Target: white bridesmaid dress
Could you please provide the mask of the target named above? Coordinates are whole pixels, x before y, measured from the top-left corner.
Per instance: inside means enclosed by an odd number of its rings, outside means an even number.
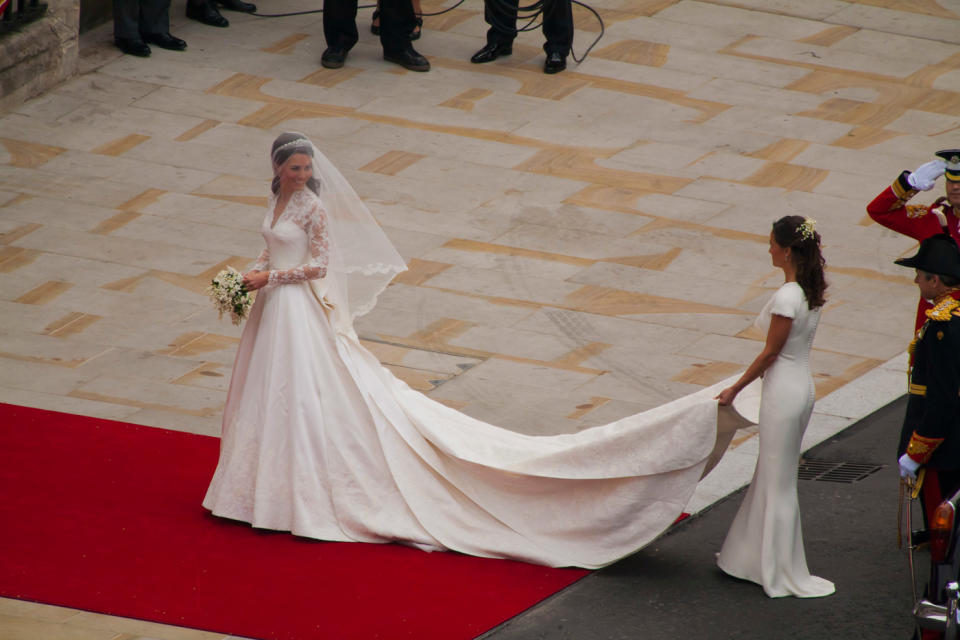
[[[758,317],[757,326],[767,332],[773,314],[793,319],[788,338],[776,360],[766,371],[763,378],[759,416],[759,454],[753,478],[718,556],[718,566],[729,575],[760,584],[768,596],[820,597],[834,593],[833,582],[809,574],[803,545],[797,489],[797,471],[802,439],[813,410],[814,387],[809,365],[809,356],[820,315],[820,309],[809,310],[803,289],[795,281],[781,286],[765,306]]]
[[[216,515],[316,539],[375,543],[400,542],[429,550],[446,549],[477,556],[517,559],[552,566],[601,567],[648,544],[678,518],[702,475],[716,462],[736,428],[748,424],[712,399],[724,383],[655,409],[577,433],[552,436],[527,436],[476,420],[413,390],[387,370],[360,343],[349,324],[337,320],[338,308],[327,303],[326,278],[308,279],[325,261],[324,213],[317,197],[307,190],[297,192],[272,228],[273,198],[261,229],[268,246],[258,265],[276,271],[275,284],[260,290],[242,333],[224,414],[220,458],[203,504]]]

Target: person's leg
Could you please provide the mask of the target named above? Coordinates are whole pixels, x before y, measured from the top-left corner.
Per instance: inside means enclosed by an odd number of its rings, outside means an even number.
[[[384,53],[396,53],[405,51],[411,47],[410,40],[410,34],[415,24],[415,18],[411,0],[380,0],[380,9],[381,27],[380,40]]]
[[[484,0],[484,17],[489,27],[487,34],[487,43],[498,45],[509,49],[516,35],[516,28],[518,5],[518,0]]]
[[[140,8],[138,0],[113,0],[113,12],[114,36],[116,41],[127,40],[140,40],[139,23]]]
[[[546,0],[543,16],[543,30],[545,38],[544,50],[546,54],[544,72],[550,74],[560,72],[566,68],[566,57],[569,53],[572,45],[573,33],[572,5],[571,0]]]
[[[574,30],[572,11],[572,4],[570,0],[547,0],[544,6],[543,21],[543,30],[545,38],[544,50],[547,54],[554,52],[566,57],[569,53],[572,45]]]
[[[145,37],[158,34],[165,34],[169,33],[169,14],[170,0],[140,0],[139,23],[139,31],[140,35]]]
[[[348,51],[355,45],[359,38],[356,25],[357,5],[357,0],[323,0],[323,29],[327,47]]]

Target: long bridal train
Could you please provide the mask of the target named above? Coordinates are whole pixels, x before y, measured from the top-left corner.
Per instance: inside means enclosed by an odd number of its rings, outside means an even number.
[[[347,322],[336,322],[336,309],[318,303],[326,294],[321,280],[260,290],[241,340],[224,418],[220,461],[203,504],[215,514],[265,528],[328,541],[402,542],[426,549],[446,549],[483,557],[511,558],[552,566],[603,567],[641,548],[669,527],[681,513],[701,477],[718,461],[736,429],[750,422],[712,398],[731,381],[725,381],[681,399],[617,421],[571,434],[543,436],[522,435],[469,417],[407,387],[362,346]]]

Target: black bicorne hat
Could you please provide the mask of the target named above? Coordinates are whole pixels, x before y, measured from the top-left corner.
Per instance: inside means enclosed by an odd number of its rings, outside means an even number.
[[[944,233],[932,236],[922,241],[918,251],[914,256],[899,259],[894,262],[902,266],[919,269],[932,274],[953,276],[960,279],[960,248],[950,235]]]

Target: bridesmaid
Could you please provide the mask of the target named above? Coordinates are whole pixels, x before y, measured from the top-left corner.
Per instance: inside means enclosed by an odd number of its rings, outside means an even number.
[[[821,597],[835,592],[833,583],[809,574],[803,546],[797,490],[797,467],[802,439],[813,409],[814,387],[809,365],[809,357],[827,286],[824,277],[825,262],[820,250],[820,236],[815,230],[815,221],[798,216],[786,216],[776,221],[771,232],[769,252],[774,266],[783,270],[785,281],[761,311],[756,325],[767,331],[765,346],[738,381],[717,396],[720,405],[728,405],[744,387],[758,377],[763,376],[760,412],[759,454],[753,479],[718,556],[718,566],[729,575],[760,584],[768,596]]]

